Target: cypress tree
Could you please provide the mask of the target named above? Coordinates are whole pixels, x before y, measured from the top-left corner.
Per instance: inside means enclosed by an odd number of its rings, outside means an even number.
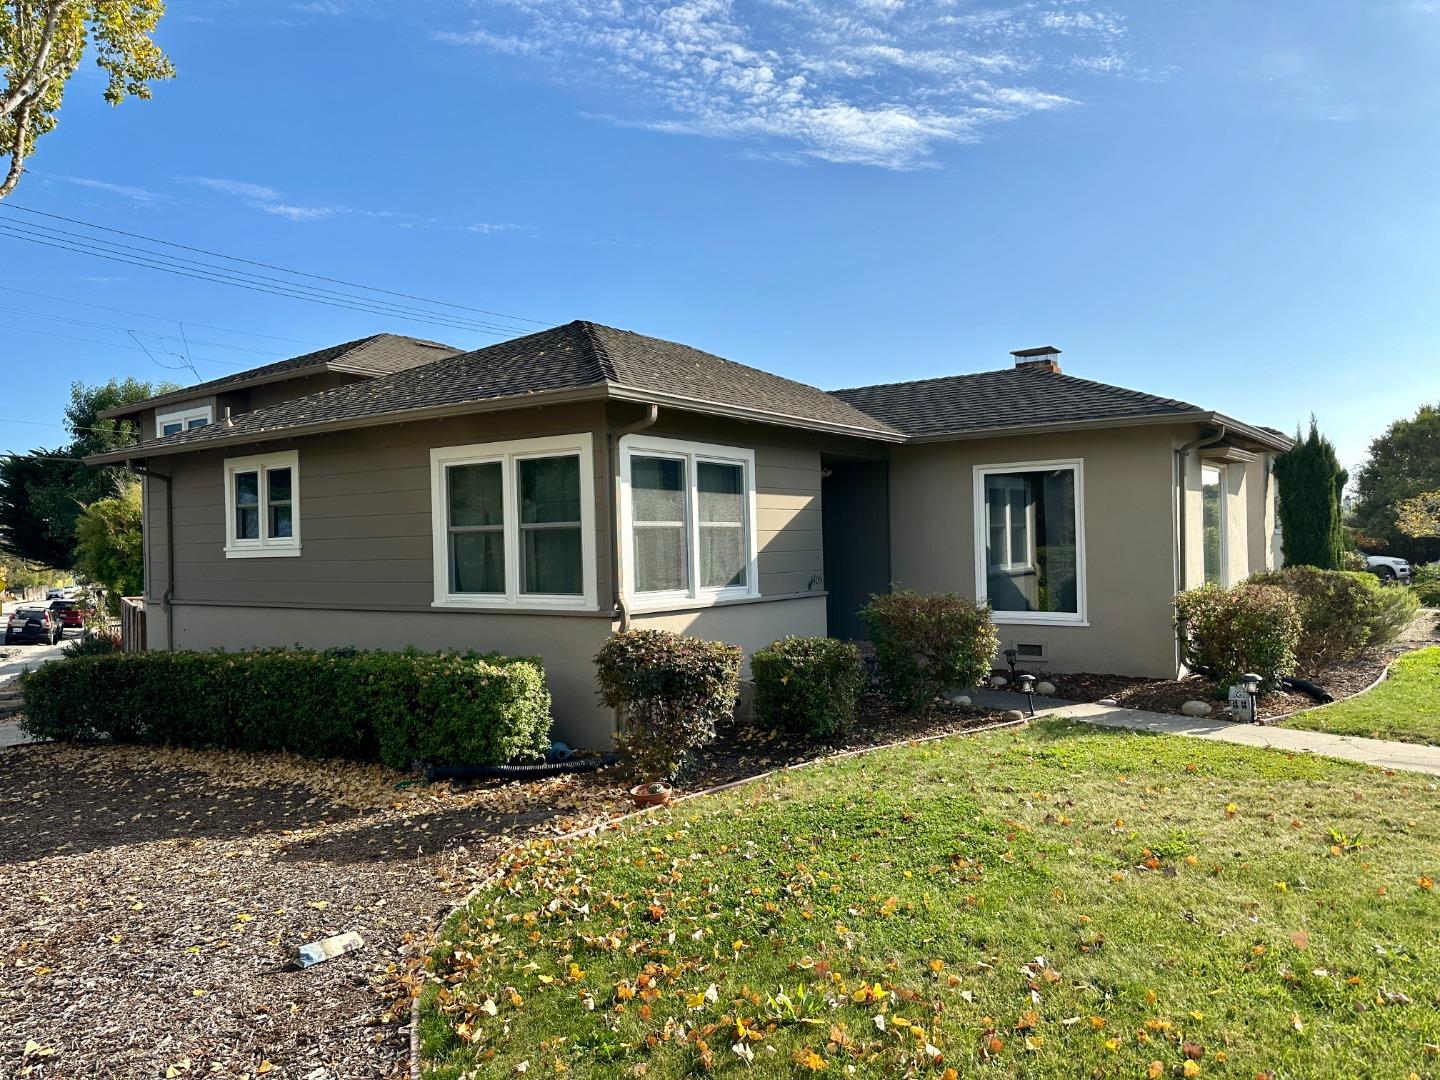
[[[1286,565],[1305,565],[1332,570],[1341,568],[1345,542],[1342,522],[1341,499],[1349,474],[1340,466],[1333,444],[1319,432],[1316,420],[1312,417],[1309,435],[1302,437],[1298,430],[1294,447],[1276,458],[1274,472],[1278,485],[1278,514],[1282,528],[1282,550]]]

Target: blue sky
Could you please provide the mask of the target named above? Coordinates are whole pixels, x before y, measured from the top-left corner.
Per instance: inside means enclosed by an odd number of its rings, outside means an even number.
[[[1440,397],[1440,325],[1434,318],[1440,244],[1440,3],[1417,0],[1146,0],[1123,4],[1084,0],[763,0],[642,6],[626,0],[414,0],[197,0],[173,5],[160,34],[180,73],[148,102],[107,108],[88,65],[69,90],[58,131],[44,138],[12,203],[275,264],[553,323],[579,317],[675,339],[828,388],[1007,366],[1009,349],[1057,344],[1068,372],[1172,396],[1289,430],[1314,412],[1352,466],[1387,422]],[[295,301],[102,261],[1,236],[0,351],[6,374],[0,452],[53,443],[71,379],[162,378],[183,326],[203,378],[384,329],[478,347],[496,336]]]

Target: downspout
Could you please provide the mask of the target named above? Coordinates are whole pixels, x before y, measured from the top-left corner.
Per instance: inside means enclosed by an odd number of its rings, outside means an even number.
[[[162,481],[165,487],[165,524],[166,546],[166,588],[161,600],[166,619],[166,637],[167,651],[174,652],[174,637],[172,604],[174,592],[174,579],[175,565],[173,535],[173,505],[171,476],[151,471],[146,466],[138,465],[133,461],[126,461],[126,467],[133,474]],[[147,552],[146,567],[148,572],[149,561]]]
[[[608,454],[612,483],[612,542],[610,546],[612,578],[614,597],[614,608],[618,615],[622,632],[630,628],[631,618],[622,579],[623,571],[623,560],[620,555],[622,520],[622,489],[618,442],[626,436],[644,431],[656,423],[658,416],[658,405],[651,403],[646,406],[647,410],[645,417],[608,434]]]
[[[1187,462],[1191,452],[1221,443],[1228,435],[1227,425],[1219,424],[1216,433],[1203,435],[1179,448],[1174,458],[1177,477],[1178,521],[1178,533],[1176,546],[1175,579],[1177,593],[1186,591],[1188,584],[1187,563],[1188,523],[1186,480],[1187,476]],[[1178,672],[1183,664],[1180,629],[1178,625],[1175,637],[1175,665]]]

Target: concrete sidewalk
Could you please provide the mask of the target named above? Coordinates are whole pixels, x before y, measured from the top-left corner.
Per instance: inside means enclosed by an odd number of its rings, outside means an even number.
[[[1078,704],[1047,710],[1045,714],[1104,726],[1190,737],[1295,753],[1309,753],[1361,763],[1384,769],[1440,775],[1440,747],[1429,746],[1252,724],[1237,723],[1089,704]]]

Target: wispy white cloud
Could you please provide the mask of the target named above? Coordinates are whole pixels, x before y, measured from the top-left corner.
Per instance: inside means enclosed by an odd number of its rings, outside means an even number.
[[[1100,0],[1018,0],[1006,6],[960,8],[955,0],[755,0],[743,9],[732,0],[685,0],[664,6],[633,0],[472,0],[480,12],[470,26],[436,32],[439,42],[529,59],[554,76],[609,86],[619,104],[602,115],[617,123],[660,131],[743,139],[760,155],[907,168],[927,165],[939,145],[977,140],[987,126],[1079,103],[1076,88],[1056,83],[1125,74],[1125,21]]]
[[[81,177],[59,174],[43,173],[44,177],[122,197],[137,203],[148,204],[167,202],[170,198],[167,194],[136,186],[116,183],[85,177]]]
[[[186,178],[198,185],[230,195],[253,201],[262,202],[278,201],[283,197],[277,189],[265,185],[231,179],[198,176]]]

